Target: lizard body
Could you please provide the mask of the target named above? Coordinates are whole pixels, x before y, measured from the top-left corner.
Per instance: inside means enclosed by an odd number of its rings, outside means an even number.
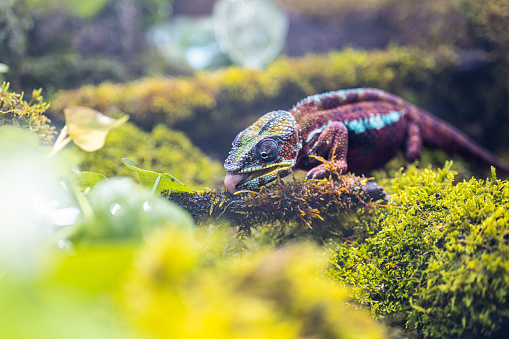
[[[224,165],[227,172],[225,179],[225,186],[230,193],[240,190],[259,187],[277,178],[286,176],[295,168],[308,170],[306,178],[322,178],[328,175],[324,165],[311,155],[322,157],[334,161],[334,165],[344,173],[348,170],[358,174],[380,167],[396,155],[403,146],[407,161],[414,161],[420,157],[423,145],[473,157],[509,173],[509,166],[454,127],[444,121],[392,94],[378,89],[360,88],[358,89],[342,90],[315,95],[302,100],[289,111],[274,111],[266,114],[253,124],[237,135],[232,145],[232,149]]]

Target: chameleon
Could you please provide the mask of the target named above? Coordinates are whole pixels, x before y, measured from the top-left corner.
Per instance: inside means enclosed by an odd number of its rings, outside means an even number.
[[[278,110],[267,113],[237,135],[232,144],[232,148],[224,164],[226,172],[224,183],[227,191],[233,194],[238,191],[255,189],[291,173],[293,168],[307,170],[306,179],[320,179],[329,175],[323,163],[315,157],[321,157],[332,162],[331,165],[342,173],[348,171],[359,174],[381,167],[398,153],[402,147],[407,161],[412,162],[420,158],[423,146],[440,149],[468,156],[494,166],[509,174],[509,165],[472,140],[459,130],[441,119],[393,94],[375,88],[357,88],[330,92],[310,96],[297,103],[290,111]]]

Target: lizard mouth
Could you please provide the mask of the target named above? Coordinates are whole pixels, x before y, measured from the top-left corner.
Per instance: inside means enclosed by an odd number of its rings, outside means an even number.
[[[249,172],[227,172],[224,181],[225,186],[228,192],[232,194],[239,190],[246,189],[250,189],[257,188],[277,178],[277,174],[285,170],[289,170],[292,166],[291,162],[287,163],[278,163],[266,168]]]

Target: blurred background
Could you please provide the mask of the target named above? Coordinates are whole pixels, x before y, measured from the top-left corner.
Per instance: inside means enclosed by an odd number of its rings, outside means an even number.
[[[40,88],[51,106],[48,112],[54,123],[61,124],[62,108],[72,105],[89,106],[110,115],[129,114],[134,128],[141,133],[153,133],[155,127],[169,129],[164,133],[183,132],[190,142],[218,165],[223,161],[236,134],[265,112],[276,109],[287,109],[306,96],[327,91],[358,87],[376,87],[393,92],[454,124],[489,149],[504,155],[509,147],[505,132],[509,127],[509,2],[496,0],[459,0],[410,2],[398,0],[324,0],[311,2],[303,0],[92,0],[3,0],[0,5],[0,78],[11,83],[11,89],[20,92]],[[84,167],[112,174],[122,172],[121,165],[92,165],[103,160],[85,155]],[[152,160],[150,164],[163,171],[173,166]],[[131,156],[143,165],[148,161],[133,150]],[[106,148],[102,151],[117,159],[121,156]],[[125,151],[129,141],[123,140]]]

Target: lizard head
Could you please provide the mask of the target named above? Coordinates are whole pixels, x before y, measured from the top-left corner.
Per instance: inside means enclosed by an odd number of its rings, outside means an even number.
[[[299,136],[295,119],[288,111],[274,111],[266,114],[253,124],[237,135],[232,144],[232,148],[224,165],[227,172],[224,182],[227,190],[232,194],[238,190],[253,189],[261,186],[279,177],[283,177],[289,174],[296,161],[297,155],[302,146]]]

